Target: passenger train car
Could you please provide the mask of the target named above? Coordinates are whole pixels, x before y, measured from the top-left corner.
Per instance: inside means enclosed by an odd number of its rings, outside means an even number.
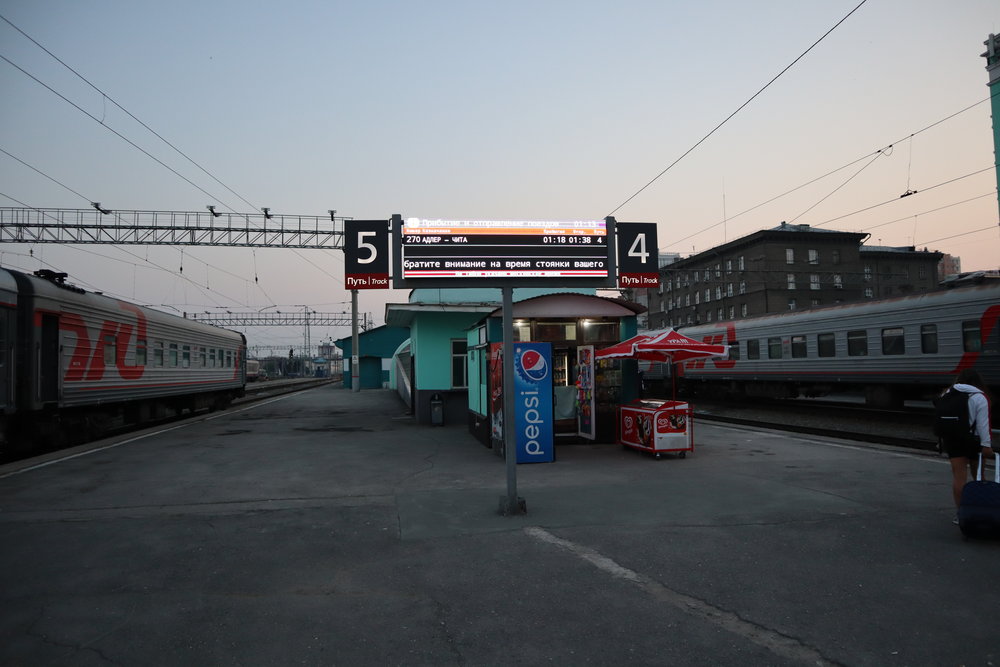
[[[730,358],[688,362],[678,369],[681,386],[689,395],[789,397],[824,395],[845,392],[863,392],[869,405],[880,407],[900,407],[905,399],[929,399],[951,383],[960,370],[970,367],[980,372],[998,401],[1000,392],[1000,281],[897,298],[832,306],[745,319],[685,327],[680,331],[694,339],[729,344]]]
[[[116,425],[139,423],[185,410],[224,407],[244,393],[246,344],[244,335],[73,287],[65,282],[65,275],[44,270],[31,275],[0,268],[0,439],[5,457],[13,450],[32,450],[64,445]]]

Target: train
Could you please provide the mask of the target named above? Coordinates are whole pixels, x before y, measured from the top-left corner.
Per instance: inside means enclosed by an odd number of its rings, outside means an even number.
[[[79,288],[66,281],[66,274],[43,269],[30,274],[0,267],[0,456],[3,460],[75,444],[121,426],[139,424],[189,411],[224,408],[246,392],[246,338],[241,334]]]
[[[683,395],[722,398],[760,397],[777,398],[815,397],[843,393],[863,394],[867,405],[880,408],[901,408],[905,400],[928,400],[939,394],[964,368],[973,368],[982,375],[992,395],[1000,401],[1000,279],[900,297],[828,306],[744,319],[688,326],[678,329],[687,336],[708,342],[728,344],[729,358],[691,361],[677,365],[676,387]]]

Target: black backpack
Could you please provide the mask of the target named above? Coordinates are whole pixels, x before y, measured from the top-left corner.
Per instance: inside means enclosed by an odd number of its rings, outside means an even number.
[[[933,401],[935,407],[934,428],[934,434],[944,441],[961,445],[969,445],[978,444],[979,437],[974,433],[970,424],[968,402],[970,394],[956,390],[952,388]]]

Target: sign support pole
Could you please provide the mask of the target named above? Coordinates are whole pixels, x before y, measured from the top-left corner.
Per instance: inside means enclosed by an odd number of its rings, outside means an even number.
[[[359,351],[358,312],[358,289],[351,289],[352,301],[352,336],[351,359],[351,370],[352,392],[360,392]]]
[[[507,495],[500,498],[500,514],[506,516],[526,513],[526,505],[524,499],[518,497],[516,476],[517,452],[514,411],[515,412],[514,356],[513,335],[513,288],[509,286],[502,287],[503,305],[502,327],[503,331],[503,419],[502,426],[507,479]]]

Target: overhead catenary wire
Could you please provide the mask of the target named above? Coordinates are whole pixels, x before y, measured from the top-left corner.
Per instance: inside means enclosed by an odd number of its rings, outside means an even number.
[[[813,49],[846,20],[865,4],[867,0],[862,1],[856,6],[795,59],[741,105],[686,151],[641,188],[612,210],[607,216],[611,216],[654,183],[710,137],[769,87]]]

